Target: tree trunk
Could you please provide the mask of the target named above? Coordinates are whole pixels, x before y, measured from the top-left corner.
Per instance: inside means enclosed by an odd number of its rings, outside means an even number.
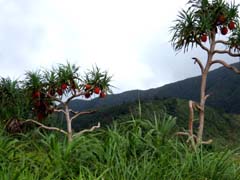
[[[67,105],[65,105],[65,112],[66,114],[65,115],[67,123],[67,129],[68,135],[67,133],[68,138],[68,142],[71,142],[72,140],[72,131],[71,120],[69,112],[69,109]]]
[[[207,72],[204,72],[202,75],[201,83],[200,98],[200,102],[199,119],[199,127],[197,137],[197,143],[200,144],[202,140],[204,125],[204,118],[205,112],[204,114],[205,106],[205,94],[206,86]]]

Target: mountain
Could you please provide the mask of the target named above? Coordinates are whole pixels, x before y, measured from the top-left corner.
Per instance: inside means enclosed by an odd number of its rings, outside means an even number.
[[[142,101],[150,101],[156,99],[163,99],[171,97],[197,101],[199,100],[201,76],[197,76],[173,83],[165,85],[161,87],[147,90],[136,90],[128,91],[118,94],[109,95],[104,99],[100,99],[98,98],[91,101],[78,100],[74,100],[71,104],[71,108],[78,110],[82,110],[100,108],[109,107],[137,101],[139,99]],[[207,105],[212,107],[217,108],[229,113],[233,113],[240,114],[240,75],[224,67],[219,68],[209,72],[207,80],[207,94],[211,94],[210,95],[206,102]],[[240,68],[240,63],[235,63],[234,66]]]
[[[198,102],[200,91],[200,84],[201,76],[197,76],[173,83],[157,88],[146,90],[135,90],[124,92],[123,93],[110,95],[103,99],[98,98],[91,101],[75,100],[71,103],[71,108],[75,110],[98,109],[96,113],[88,115],[84,115],[73,121],[73,128],[76,130],[82,129],[90,127],[98,122],[101,122],[102,126],[109,125],[113,120],[122,121],[127,121],[134,117],[139,116],[138,103],[140,99],[141,105],[141,117],[149,119],[149,118],[153,119],[154,113],[163,115],[164,112],[177,118],[176,124],[177,122],[176,130],[187,129],[189,111],[188,110],[188,100],[191,99]],[[212,138],[217,145],[230,145],[237,146],[240,142],[240,91],[240,75],[237,74],[223,67],[222,67],[209,72],[207,82],[207,92],[210,96],[207,100],[206,114],[205,119],[204,139]],[[232,65],[240,68],[240,63],[236,63]],[[198,126],[198,120],[194,124],[196,130]],[[196,119],[198,118],[196,112]]]

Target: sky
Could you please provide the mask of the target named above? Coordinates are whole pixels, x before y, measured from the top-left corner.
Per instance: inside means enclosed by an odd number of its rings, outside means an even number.
[[[174,25],[174,21],[177,17],[178,12],[184,7],[189,0],[170,0],[166,1],[156,0],[0,0],[0,77],[24,78],[24,73],[29,70],[34,70],[40,68],[49,68],[56,64],[70,62],[80,66],[80,71],[83,73],[95,64],[103,70],[107,70],[113,76],[112,85],[118,88],[113,89],[114,94],[129,90],[138,89],[147,89],[159,87],[163,85],[185,79],[194,76],[200,75],[200,71],[190,58],[197,55],[203,58],[205,57],[199,49],[192,50],[186,53],[176,53],[169,42],[171,38],[170,27]],[[240,3],[240,0],[235,0],[236,3]],[[235,63],[236,60],[228,60]]]

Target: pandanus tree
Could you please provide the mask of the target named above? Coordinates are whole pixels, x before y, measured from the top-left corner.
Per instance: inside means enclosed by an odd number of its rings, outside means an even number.
[[[2,77],[0,80],[0,120],[7,130],[13,132],[18,132],[21,130],[19,121],[16,120],[20,118],[25,118],[28,116],[29,108],[29,104],[28,100],[24,97],[25,92],[21,85],[20,81],[10,79],[9,77],[5,78]]]
[[[198,145],[204,143],[210,143],[211,141],[202,141],[203,136],[205,113],[204,114],[206,100],[210,96],[206,92],[206,86],[208,73],[213,64],[219,64],[239,74],[240,74],[240,70],[227,62],[223,57],[227,55],[232,58],[236,57],[240,57],[240,31],[238,11],[239,5],[234,2],[229,3],[222,0],[189,0],[187,10],[180,11],[178,17],[175,22],[174,26],[171,27],[171,32],[173,33],[171,41],[173,47],[175,51],[183,50],[185,54],[190,48],[196,47],[201,48],[206,53],[207,57],[205,60],[195,57],[192,58],[196,64],[200,67],[201,72],[200,103],[189,101],[189,111],[190,109],[189,117],[188,132],[179,132],[180,135],[188,135],[194,145]],[[194,110],[199,111],[199,122],[198,129],[195,136],[193,129]]]
[[[85,114],[89,114],[95,112],[94,110],[81,112],[77,112],[69,108],[69,104],[72,100],[79,97],[83,98],[88,99],[92,96],[96,97],[103,98],[111,91],[110,86],[111,76],[109,76],[107,72],[103,72],[97,67],[93,67],[92,69],[85,73],[83,77],[80,76],[79,71],[79,67],[67,63],[66,65],[62,64],[49,70],[30,71],[26,73],[26,77],[24,83],[24,87],[31,102],[33,118],[25,120],[24,123],[30,122],[34,123],[38,125],[42,128],[50,130],[55,130],[67,135],[69,143],[73,138],[87,131],[91,131],[101,126],[99,122],[97,126],[94,126],[90,129],[86,129],[81,131],[74,134],[72,128],[72,121],[81,115]],[[48,116],[55,112],[64,114],[67,126],[67,130],[62,129],[55,127],[51,127],[44,125],[44,121]]]

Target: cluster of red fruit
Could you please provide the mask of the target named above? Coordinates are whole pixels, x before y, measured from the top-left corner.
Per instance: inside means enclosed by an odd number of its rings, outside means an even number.
[[[226,22],[226,17],[224,15],[220,15],[217,20],[215,30],[216,34],[218,30],[218,26],[220,29],[220,31],[222,35],[226,35],[228,33],[228,29],[231,30],[235,29],[236,26],[234,21],[232,20],[231,19],[227,25]],[[203,33],[200,38],[201,38],[202,43],[203,42],[206,42],[207,40],[207,34],[205,33]]]
[[[37,116],[38,120],[42,120],[42,119],[47,117],[49,114],[53,113],[53,105],[50,100],[50,99],[45,97],[45,94],[40,92],[39,90],[35,90],[34,92],[33,90],[32,97],[32,102],[34,107],[33,110],[34,112]]]
[[[85,98],[89,98],[93,93],[98,94],[99,94],[99,97],[102,98],[106,97],[106,94],[100,87],[91,85],[90,84],[86,84],[85,87]]]

